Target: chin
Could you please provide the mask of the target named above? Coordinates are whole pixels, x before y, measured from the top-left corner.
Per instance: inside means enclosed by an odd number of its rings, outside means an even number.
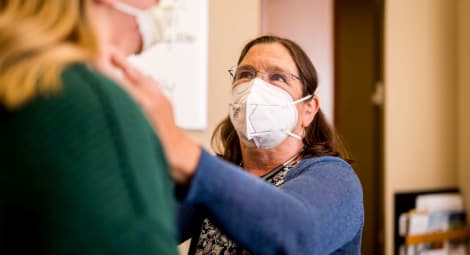
[[[129,45],[129,48],[130,54],[138,54],[143,52],[143,44],[141,40],[139,38],[139,43],[134,45]]]
[[[134,50],[134,54],[139,54],[143,52],[143,46],[141,45],[135,48],[137,49]]]
[[[128,45],[127,47],[123,47],[122,52],[127,56],[128,56],[141,53],[142,51],[142,47],[140,46],[132,46]]]

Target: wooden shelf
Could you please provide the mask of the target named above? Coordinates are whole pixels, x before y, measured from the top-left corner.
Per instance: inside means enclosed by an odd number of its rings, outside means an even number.
[[[470,237],[470,228],[458,228],[460,229],[456,229],[447,231],[436,232],[424,234],[414,235],[410,235],[406,236],[406,245],[414,245],[424,243],[440,242],[450,240],[462,240],[469,239]]]

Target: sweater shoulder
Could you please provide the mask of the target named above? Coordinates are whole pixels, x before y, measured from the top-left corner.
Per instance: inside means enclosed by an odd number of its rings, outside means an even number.
[[[111,95],[109,96],[117,95],[121,96],[126,94],[121,87],[117,85],[114,81],[101,74],[84,64],[74,64],[64,69],[61,75],[61,83],[62,87],[59,92],[58,96],[66,96],[68,101],[71,98],[75,98],[78,100],[102,100],[103,98],[99,94]],[[84,97],[83,93],[87,91],[91,93],[89,95]]]
[[[325,170],[329,170],[331,174],[339,173],[343,173],[349,175],[356,175],[351,165],[344,160],[338,157],[328,156],[322,156],[320,157],[316,157],[304,159],[298,163],[295,167],[290,170],[286,177],[288,179],[294,178],[299,175],[305,175],[303,174],[312,175],[318,174]]]
[[[343,195],[347,197],[356,197],[357,199],[362,201],[362,186],[359,178],[350,164],[341,158],[329,156],[320,157],[305,159],[300,162],[293,168],[289,171],[285,178],[285,182],[282,188],[293,192],[300,191],[309,193],[312,192],[318,192],[320,189],[326,192],[334,190],[337,192],[343,191]]]

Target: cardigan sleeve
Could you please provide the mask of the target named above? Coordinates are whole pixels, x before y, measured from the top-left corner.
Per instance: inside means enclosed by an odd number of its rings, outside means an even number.
[[[44,254],[177,254],[176,229],[173,190],[162,148],[142,113],[126,93],[111,81],[83,66],[75,66],[63,74],[63,87],[58,94],[42,97],[8,117],[2,131],[11,135],[10,150],[15,156],[8,161],[7,167],[16,172],[15,178],[11,178],[11,189],[17,189],[12,194],[23,194],[8,202],[11,208],[25,210],[36,222],[40,235],[35,239],[44,242],[38,245]],[[25,229],[25,234],[36,232]]]
[[[315,164],[315,169],[307,165],[303,171],[296,173],[279,189],[245,172],[239,168],[215,157],[203,150],[197,170],[184,201],[186,203],[203,205],[207,209],[212,221],[231,238],[255,254],[330,254],[344,246],[355,239],[360,238],[363,222],[362,189],[357,177],[347,163],[333,157],[328,157]]]
[[[178,214],[177,223],[178,221],[179,238],[179,242],[183,242],[187,240],[192,237],[196,233],[199,231],[203,218],[203,209],[198,206],[192,204],[184,203],[180,203],[177,207]]]

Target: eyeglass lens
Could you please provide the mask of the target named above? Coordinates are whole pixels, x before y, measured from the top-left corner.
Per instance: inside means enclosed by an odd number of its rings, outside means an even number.
[[[286,84],[290,85],[292,81],[299,78],[293,74],[287,72],[282,70],[276,69],[264,71],[259,71],[253,68],[245,67],[240,67],[238,68],[229,70],[229,71],[233,78],[233,83],[240,83],[247,82],[257,77],[257,74],[260,73],[262,79],[270,83],[277,85],[282,85]]]

